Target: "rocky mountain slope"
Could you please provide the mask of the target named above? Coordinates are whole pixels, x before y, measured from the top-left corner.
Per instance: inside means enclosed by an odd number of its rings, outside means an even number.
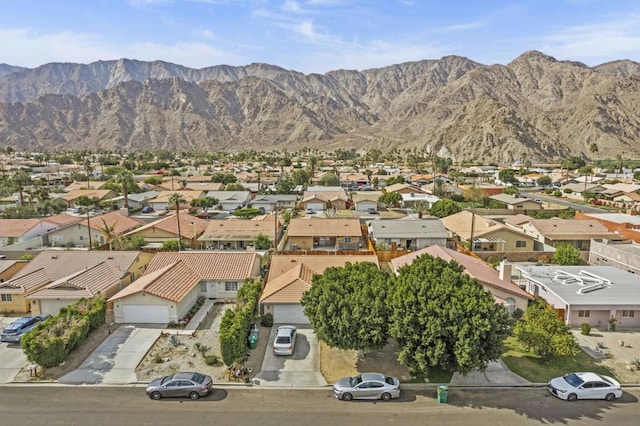
[[[465,160],[505,163],[526,158],[532,161],[556,161],[571,155],[591,157],[590,146],[597,143],[600,157],[640,157],[640,63],[619,60],[591,68],[579,62],[560,61],[536,51],[524,53],[509,64],[486,66],[463,57],[451,56],[361,71],[341,70],[308,75],[265,64],[252,64],[244,67],[216,66],[197,70],[164,62],[146,62],[130,60],[102,61],[90,64],[49,64],[33,69],[0,67],[0,140],[18,149],[39,150],[69,149],[110,150],[174,150],[187,151],[257,149],[295,149],[303,147],[322,149],[410,149]]]

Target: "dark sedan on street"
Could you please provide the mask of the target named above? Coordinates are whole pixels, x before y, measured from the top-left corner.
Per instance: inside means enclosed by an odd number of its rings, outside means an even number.
[[[201,397],[206,396],[212,391],[212,378],[208,375],[195,372],[179,372],[171,375],[158,378],[149,383],[146,389],[146,393],[151,399],[158,400],[165,397],[188,397],[194,401]]]

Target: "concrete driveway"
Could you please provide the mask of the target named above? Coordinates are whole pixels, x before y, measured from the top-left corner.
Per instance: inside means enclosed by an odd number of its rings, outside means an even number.
[[[260,373],[254,378],[254,383],[263,386],[292,387],[305,387],[324,386],[328,384],[320,372],[320,345],[310,325],[297,325],[297,334],[294,354],[289,356],[277,356],[273,354],[272,347],[278,325],[274,325],[271,331]]]
[[[59,378],[57,382],[68,384],[126,384],[138,382],[135,372],[137,366],[159,337],[162,330],[149,328],[139,328],[129,325],[123,325],[110,334],[77,369]]]
[[[454,373],[450,382],[451,385],[470,386],[488,386],[511,385],[526,385],[531,383],[518,375],[512,372],[500,358],[496,361],[489,363],[485,371],[475,370],[465,375],[458,373]]]
[[[15,377],[27,363],[26,357],[19,344],[9,343],[4,342],[0,344],[0,383],[8,383],[13,381]],[[17,319],[19,317],[0,317],[0,329],[2,329]]]

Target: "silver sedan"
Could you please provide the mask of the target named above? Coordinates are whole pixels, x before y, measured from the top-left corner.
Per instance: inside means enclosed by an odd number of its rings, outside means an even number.
[[[151,399],[158,400],[164,397],[188,397],[193,400],[197,400],[199,397],[208,395],[212,389],[212,378],[208,375],[195,372],[179,372],[172,375],[162,377],[154,380],[147,385],[146,393]]]
[[[351,377],[346,377],[339,380],[333,385],[333,392],[336,398],[346,401],[354,399],[379,399],[385,401],[400,397],[399,381],[397,378],[384,375],[380,373],[364,373]]]

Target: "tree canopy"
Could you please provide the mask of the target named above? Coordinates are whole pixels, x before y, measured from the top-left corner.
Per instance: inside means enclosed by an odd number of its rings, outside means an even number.
[[[323,274],[313,276],[311,289],[302,296],[302,304],[318,338],[330,346],[342,349],[371,350],[381,349],[386,343],[388,338],[389,314],[387,295],[389,275],[372,263],[363,262],[325,269]]]
[[[387,206],[397,206],[402,200],[402,196],[400,193],[394,192],[388,192],[390,193],[385,193],[381,195],[378,199],[379,202],[384,204]]]
[[[441,199],[433,204],[429,212],[433,216],[441,218],[460,212],[462,209],[459,204],[454,201],[450,199]]]
[[[551,305],[541,298],[537,298],[527,309],[522,320],[518,321],[514,329],[514,333],[516,337],[523,345],[526,349],[543,356],[551,356],[574,355],[578,353],[579,348],[568,326],[559,318]]]
[[[437,368],[465,373],[475,368],[484,369],[489,361],[499,358],[502,352],[502,342],[509,334],[510,317],[504,308],[496,304],[492,296],[474,279],[464,273],[464,268],[456,262],[449,262],[427,255],[423,255],[414,260],[412,264],[403,266],[395,280],[389,303],[392,312],[391,316],[390,335],[397,339],[399,347],[398,360],[414,371],[424,371],[429,368]]]
[[[568,244],[560,244],[555,247],[556,249],[553,255],[552,259],[553,263],[560,265],[580,265],[582,262],[582,258],[578,249]]]

